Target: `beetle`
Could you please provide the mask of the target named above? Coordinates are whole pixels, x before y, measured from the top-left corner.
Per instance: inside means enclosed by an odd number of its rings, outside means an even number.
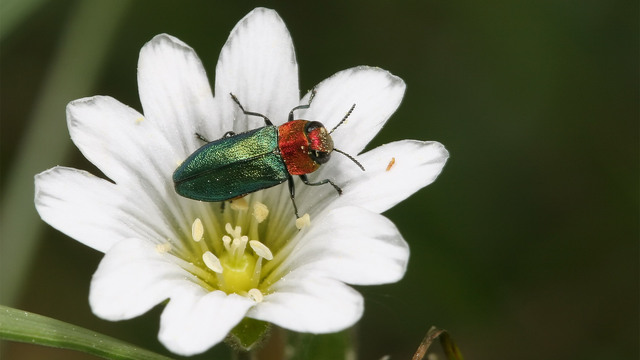
[[[295,197],[294,175],[298,175],[304,184],[314,186],[329,184],[341,195],[343,190],[328,178],[315,182],[310,182],[307,176],[329,160],[333,151],[339,152],[349,158],[364,171],[364,167],[352,156],[334,147],[330,134],[345,122],[355,108],[355,103],[339,123],[329,132],[321,122],[298,119],[294,121],[294,111],[309,108],[315,95],[314,89],[307,104],[294,107],[289,113],[288,122],[276,127],[265,115],[255,112],[246,111],[236,96],[231,93],[231,98],[245,115],[262,117],[266,126],[241,133],[227,132],[220,139],[209,142],[200,135],[195,135],[207,143],[190,155],[173,173],[175,191],[181,196],[196,200],[212,202],[232,200],[263,189],[269,188],[288,181],[289,191],[296,217],[299,218]]]

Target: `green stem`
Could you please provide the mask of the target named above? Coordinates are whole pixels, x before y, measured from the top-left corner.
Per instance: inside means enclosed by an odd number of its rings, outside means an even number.
[[[7,307],[0,305],[0,339],[22,342],[80,351],[102,357],[112,359],[170,359],[163,356],[96,332],[43,316]]]

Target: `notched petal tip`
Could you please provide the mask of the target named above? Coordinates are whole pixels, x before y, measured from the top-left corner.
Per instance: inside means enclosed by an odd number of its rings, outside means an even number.
[[[347,69],[347,71],[351,70],[355,73],[360,72],[374,72],[380,74],[382,74],[389,79],[389,83],[388,87],[397,87],[395,86],[401,87],[404,89],[406,88],[406,84],[402,78],[393,74],[389,71],[379,67],[373,66],[364,65],[360,65],[350,69]]]
[[[246,15],[245,18],[250,16],[254,14],[271,14],[275,16],[279,17],[278,13],[274,10],[269,8],[261,7],[257,7]]]
[[[261,19],[268,21],[275,21],[284,24],[283,20],[275,10],[263,7],[257,7],[242,18],[237,24],[235,30],[239,25],[245,26],[251,21],[255,21]],[[234,33],[233,29],[231,33]]]
[[[34,175],[34,200],[37,212],[38,211],[39,213],[43,195],[45,193],[43,189],[47,186],[49,181],[59,181],[60,178],[78,176],[94,179],[99,179],[98,177],[86,171],[58,165]],[[51,196],[51,193],[46,195]]]
[[[449,152],[442,143],[435,141],[417,141],[418,143],[422,143],[423,147],[431,148],[432,153],[431,156],[431,160],[427,163],[432,164],[443,163],[440,169],[440,173],[448,160],[450,156]]]
[[[195,50],[188,45],[184,42],[177,38],[171,35],[164,33],[155,36],[144,45],[141,50],[140,54],[147,49],[153,47],[170,46],[174,48],[183,49],[190,52]]]
[[[220,118],[229,118],[229,114],[239,115],[237,106],[228,95],[231,91],[239,99],[247,110],[265,114],[275,125],[284,122],[290,109],[299,104],[298,71],[293,42],[285,23],[274,10],[263,8],[257,8],[240,20],[232,30],[220,54],[216,68],[215,87],[216,100],[220,105]],[[262,121],[251,117],[247,118],[243,115],[233,124],[233,129],[238,132],[257,126]]]
[[[446,149],[444,145],[438,142],[437,143],[439,151],[440,149],[441,155],[444,159],[449,159],[450,155],[449,151]]]
[[[86,97],[74,100],[69,102],[66,107],[67,124],[70,130],[78,121],[82,120],[80,113],[83,110],[92,110],[91,107],[100,108],[98,111],[106,112],[107,110],[116,111],[120,111],[124,109],[133,111],[137,113],[137,111],[113,98],[113,97],[101,95],[95,95],[97,96]],[[89,119],[94,118],[90,116]]]
[[[67,105],[66,110],[67,115],[71,114],[77,109],[84,106],[92,106],[96,105],[99,101],[113,101],[117,102],[118,101],[109,96],[99,95],[94,96],[86,97],[70,101]]]
[[[64,176],[63,172],[68,172],[69,174],[73,173],[83,175],[89,177],[97,177],[90,173],[83,170],[76,169],[74,168],[58,165],[43,171],[35,175],[34,174],[34,178],[35,184],[37,188],[41,186],[43,181],[47,181],[49,176]]]

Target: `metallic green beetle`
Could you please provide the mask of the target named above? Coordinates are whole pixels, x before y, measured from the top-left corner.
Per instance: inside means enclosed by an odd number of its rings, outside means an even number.
[[[345,155],[354,162],[364,171],[362,165],[349,155],[333,147],[333,143],[330,134],[348,118],[355,105],[349,111],[339,123],[329,133],[319,121],[293,120],[294,110],[309,108],[315,94],[313,90],[308,104],[296,106],[290,111],[288,121],[279,127],[274,126],[266,116],[258,113],[245,111],[236,97],[231,93],[232,98],[246,115],[263,117],[266,126],[238,134],[229,131],[220,139],[209,142],[193,153],[174,171],[173,178],[176,192],[185,197],[202,201],[216,202],[229,200],[288,181],[291,198],[296,216],[299,217],[295,199],[295,189],[292,175],[298,175],[306,185],[314,185],[331,184],[340,195],[343,191],[328,178],[317,182],[309,182],[306,175],[314,171],[329,160],[332,151],[336,151]]]
[[[173,175],[176,191],[182,196],[203,201],[223,201],[277,185],[288,180],[290,175],[278,151],[278,131],[276,126],[266,126],[257,129],[227,137],[208,143],[188,157]]]

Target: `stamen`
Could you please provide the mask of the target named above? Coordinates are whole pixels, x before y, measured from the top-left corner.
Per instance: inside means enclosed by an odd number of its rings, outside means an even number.
[[[172,245],[168,242],[160,244],[158,244],[156,246],[156,251],[159,253],[165,253],[169,252],[172,248]]]
[[[245,210],[247,210],[249,207],[247,200],[243,197],[244,198],[240,198],[232,200],[230,205],[231,209],[238,211]]]
[[[272,260],[273,258],[272,253],[268,247],[259,241],[255,240],[251,240],[249,244],[255,253],[258,257],[257,261],[256,261],[252,277],[252,282],[256,287],[259,283],[261,275],[263,258],[267,260]]]
[[[268,247],[259,241],[255,240],[252,240],[249,242],[250,246],[259,257],[264,258],[267,260],[271,260],[274,258],[273,257],[272,253]]]
[[[254,205],[253,211],[253,215],[254,217],[257,221],[259,223],[263,222],[267,217],[269,213],[268,207],[264,204],[260,202],[256,202]]]
[[[306,212],[303,216],[297,219],[296,218],[295,224],[298,230],[302,230],[301,229],[310,225],[310,215],[307,213]]]
[[[223,268],[221,263],[219,259],[214,254],[209,251],[208,251],[204,253],[202,257],[205,264],[208,268],[215,272],[220,274],[223,272]]]
[[[200,242],[202,239],[204,234],[204,230],[203,225],[200,219],[201,218],[196,218],[192,225],[192,237],[195,242]]]
[[[259,289],[255,288],[253,288],[248,291],[248,293],[249,297],[254,301],[257,303],[259,303],[263,301],[264,297],[262,293]]]
[[[257,286],[259,284],[261,275],[263,257],[258,257],[258,260],[256,261],[251,279],[253,286]]]

